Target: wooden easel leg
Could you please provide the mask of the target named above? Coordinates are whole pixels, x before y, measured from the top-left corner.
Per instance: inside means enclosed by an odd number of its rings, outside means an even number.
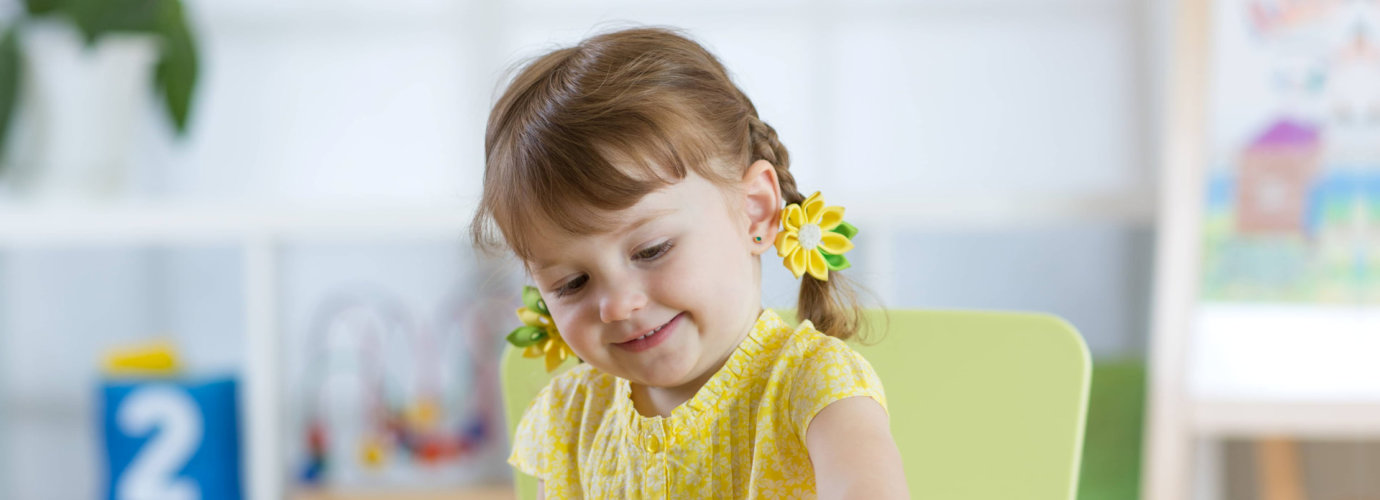
[[[1261,500],[1306,500],[1299,460],[1297,442],[1291,438],[1276,437],[1262,439],[1256,442],[1256,453],[1259,491]]]

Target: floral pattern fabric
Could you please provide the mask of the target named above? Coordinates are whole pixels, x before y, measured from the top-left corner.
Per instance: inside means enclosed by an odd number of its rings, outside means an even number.
[[[814,498],[814,472],[805,445],[805,433],[813,416],[833,402],[850,397],[871,397],[886,407],[882,384],[866,360],[840,340],[820,333],[808,320],[794,330],[770,309],[760,315],[751,332],[725,363],[689,401],[674,409],[668,417],[644,417],[633,408],[629,382],[581,364],[556,377],[530,404],[517,429],[509,463],[521,471],[543,480],[546,499],[663,498]]]

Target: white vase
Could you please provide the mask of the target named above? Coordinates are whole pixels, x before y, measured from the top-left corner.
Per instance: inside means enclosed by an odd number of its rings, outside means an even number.
[[[67,22],[27,23],[20,38],[25,68],[10,146],[10,168],[2,174],[11,194],[17,198],[66,201],[103,200],[130,195],[139,145],[145,143],[149,110],[153,102],[153,68],[158,56],[158,40],[150,34],[106,34],[89,47],[76,29]]]

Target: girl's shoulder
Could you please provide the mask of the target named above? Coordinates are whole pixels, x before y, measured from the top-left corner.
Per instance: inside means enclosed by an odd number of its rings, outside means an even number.
[[[612,394],[616,389],[612,377],[595,370],[589,364],[579,364],[553,377],[531,402],[518,424],[513,436],[513,448],[508,462],[523,472],[551,483],[578,484],[578,476],[572,475],[579,469],[574,466],[576,444],[582,441],[581,434],[585,427],[583,419],[607,411],[613,399]]]
[[[789,357],[803,360],[826,361],[836,362],[841,358],[862,360],[862,356],[843,340],[826,334],[815,328],[811,321],[805,320],[792,331],[784,347]]]
[[[877,401],[885,410],[887,405],[881,381],[870,363],[845,341],[822,333],[806,320],[794,330],[775,369],[781,373],[776,379],[784,385],[781,411],[787,412],[797,434],[803,440],[809,424],[817,413],[834,402],[851,397],[869,397]]]

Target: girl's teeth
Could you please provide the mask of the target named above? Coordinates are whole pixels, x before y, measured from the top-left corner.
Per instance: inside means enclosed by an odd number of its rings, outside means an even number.
[[[655,329],[649,333],[639,337],[635,340],[641,340],[660,331],[664,326],[664,325],[661,327],[659,327]]]

